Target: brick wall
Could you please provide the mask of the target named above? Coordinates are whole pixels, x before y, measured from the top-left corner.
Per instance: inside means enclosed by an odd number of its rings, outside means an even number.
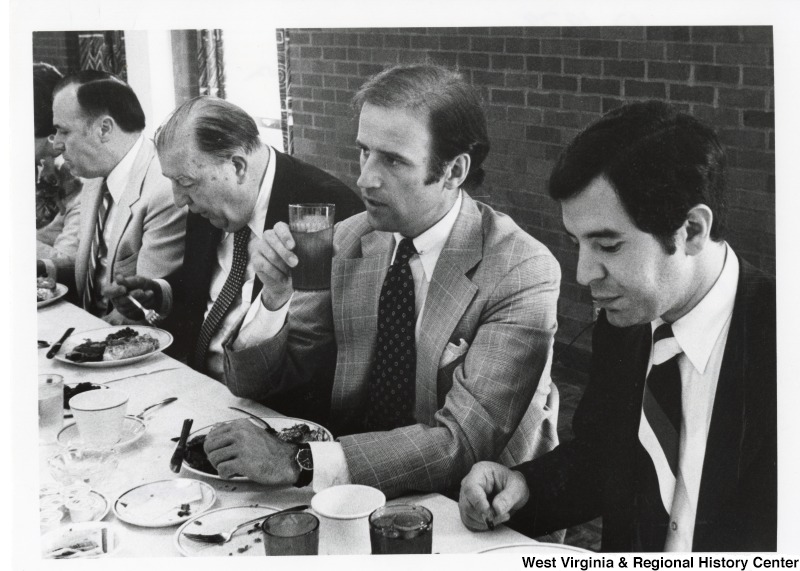
[[[79,64],[77,32],[32,32],[33,62],[45,62],[53,65],[63,73],[67,74],[78,70]]]
[[[589,291],[575,283],[577,252],[561,231],[559,207],[546,196],[546,181],[556,156],[577,132],[605,112],[627,101],[651,98],[666,100],[714,125],[726,147],[729,159],[730,242],[742,257],[768,271],[775,272],[774,96],[772,34],[771,27],[563,27],[507,28],[302,29],[289,31],[296,155],[330,171],[355,188],[359,159],[354,143],[357,126],[349,101],[365,78],[391,64],[430,61],[458,67],[482,93],[489,120],[492,150],[486,164],[487,179],[476,194],[492,206],[513,216],[520,226],[550,247],[562,266],[563,276],[557,341],[568,342],[592,319]],[[583,335],[575,346],[588,348],[589,335]]]

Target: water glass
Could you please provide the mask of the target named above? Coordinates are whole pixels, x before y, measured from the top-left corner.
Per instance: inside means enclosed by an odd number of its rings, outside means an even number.
[[[64,384],[63,377],[57,374],[40,374],[38,381],[38,410],[40,443],[49,444],[56,442],[58,434],[63,427],[63,388]]]
[[[289,226],[295,242],[294,252],[298,259],[298,265],[292,269],[292,280],[293,288],[297,290],[326,290],[330,288],[331,270],[331,263],[333,255],[333,236],[335,208],[335,204],[315,204],[289,204]]]
[[[261,524],[264,542],[265,554],[269,556],[288,555],[317,555],[319,539],[319,520],[313,514],[305,512],[289,512],[274,514],[266,518]]]
[[[432,535],[433,515],[429,510],[422,506],[407,504],[400,504],[378,508],[369,516],[370,538],[373,554],[430,554],[432,550]]]

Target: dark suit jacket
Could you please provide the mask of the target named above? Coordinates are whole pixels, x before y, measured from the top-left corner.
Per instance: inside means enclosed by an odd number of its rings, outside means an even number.
[[[651,345],[650,324],[619,329],[610,325],[602,312],[594,330],[591,378],[573,420],[574,439],[557,447],[552,453],[517,467],[527,480],[531,493],[529,503],[512,518],[512,527],[532,537],[603,516],[602,550],[607,551],[662,551],[666,534],[667,515],[657,495],[656,474],[637,438],[646,369]],[[701,480],[693,544],[693,551],[776,551],[777,517],[776,368],[775,281],[740,259],[740,272],[733,313],[720,372]]]
[[[166,353],[185,362],[194,349],[206,310],[213,270],[216,264],[217,248],[223,236],[223,231],[215,227],[205,218],[189,212],[187,223],[184,262],[179,270],[167,278],[173,290],[173,307],[163,326],[174,333],[175,342]],[[276,169],[264,229],[272,228],[278,221],[288,222],[288,204],[293,203],[334,203],[336,207],[336,221],[342,220],[364,210],[364,206],[358,195],[341,181],[318,168],[283,153],[275,151]],[[254,301],[261,292],[261,283],[257,276],[252,295]]]

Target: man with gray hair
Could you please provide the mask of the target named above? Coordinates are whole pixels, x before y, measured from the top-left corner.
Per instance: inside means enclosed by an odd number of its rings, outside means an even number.
[[[317,168],[277,151],[261,141],[255,121],[242,109],[227,101],[211,97],[199,97],[181,104],[158,131],[155,140],[164,175],[171,180],[175,205],[188,208],[186,254],[182,268],[164,280],[152,280],[142,276],[118,279],[113,300],[121,312],[134,317],[139,312],[124,296],[129,292],[144,305],[168,316],[163,326],[176,332],[172,354],[187,361],[195,369],[224,382],[225,375],[223,342],[230,339],[237,349],[262,339],[270,333],[261,325],[263,307],[258,298],[266,293],[249,257],[249,252],[260,242],[263,231],[288,218],[288,204],[305,202],[335,203],[337,219],[344,219],[364,209],[354,192],[337,179]],[[249,260],[237,271],[237,258]],[[286,398],[287,406],[297,399]],[[283,413],[291,412],[276,406]]]

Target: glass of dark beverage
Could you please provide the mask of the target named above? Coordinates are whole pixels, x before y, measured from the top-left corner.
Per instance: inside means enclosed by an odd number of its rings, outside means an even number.
[[[335,204],[324,204],[306,203],[306,204],[289,204],[289,226],[296,245],[294,251],[298,258],[298,265],[292,269],[292,279],[294,290],[324,290],[330,288],[331,270],[331,262],[333,255],[333,233],[335,210]]]
[[[407,504],[401,504],[381,507],[372,512],[369,518],[370,537],[372,554],[432,554],[432,537],[433,517],[431,512],[423,506]]]
[[[319,519],[309,512],[288,512],[286,513],[277,513],[266,518],[261,525],[264,540],[265,554],[269,556],[288,555],[317,555],[319,539]]]

